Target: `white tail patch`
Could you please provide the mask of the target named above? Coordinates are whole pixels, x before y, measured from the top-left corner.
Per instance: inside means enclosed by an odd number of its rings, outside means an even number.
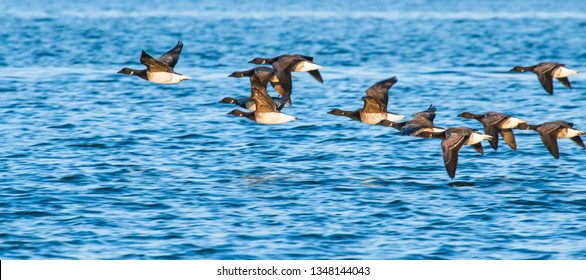
[[[256,123],[257,122],[263,124],[280,124],[288,122],[295,120],[297,120],[297,118],[292,116],[277,112],[273,112],[259,113],[255,112]]]
[[[432,131],[435,133],[438,133],[446,131],[444,130],[446,129],[436,128],[438,127],[433,127]]]
[[[581,131],[576,129],[570,128],[566,128],[568,129],[563,129],[558,132],[558,138],[570,138],[581,135],[585,135],[586,133],[586,132]]]
[[[501,125],[501,129],[510,129],[515,128],[520,124],[525,123],[526,125],[527,121],[520,119],[512,117],[511,117]]]
[[[302,61],[298,63],[297,62],[296,68],[295,66],[294,72],[306,72],[323,68],[322,66],[317,65],[317,64],[306,61]]]
[[[553,73],[553,77],[556,78],[562,78],[567,77],[571,75],[574,75],[579,73],[578,71],[570,69],[564,67],[560,67]]]
[[[402,120],[406,118],[406,116],[400,115],[389,113],[387,113],[386,119],[389,121],[394,122]]]
[[[470,136],[470,137],[467,143],[469,145],[473,145],[479,143],[484,140],[488,140],[493,138],[492,137],[488,135],[475,132]]]

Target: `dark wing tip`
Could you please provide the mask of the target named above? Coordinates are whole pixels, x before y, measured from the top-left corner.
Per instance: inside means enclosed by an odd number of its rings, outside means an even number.
[[[489,142],[490,146],[496,151],[498,151],[498,137],[494,137],[489,140]]]
[[[144,64],[146,61],[151,60],[152,57],[144,50],[142,50],[140,60],[141,64]]]

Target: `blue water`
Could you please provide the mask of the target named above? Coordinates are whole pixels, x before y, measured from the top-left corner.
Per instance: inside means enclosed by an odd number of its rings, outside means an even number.
[[[497,153],[484,143],[486,154],[482,157],[469,147],[462,148],[456,179],[449,180],[442,161],[440,141],[402,136],[391,128],[368,125],[325,113],[334,108],[353,110],[362,106],[361,96],[372,83],[396,75],[399,81],[391,90],[389,110],[409,116],[434,104],[438,107],[436,124],[446,127],[463,125],[481,129],[480,122],[455,117],[462,112],[500,111],[537,123],[561,119],[574,122],[576,127],[586,131],[586,79],[583,73],[570,78],[575,89],[569,91],[556,81],[554,96],[545,93],[534,74],[507,73],[514,66],[554,60],[586,73],[586,2],[581,0],[555,1],[400,1],[271,1],[263,2],[223,1],[56,1],[0,0],[0,259],[586,259],[586,152],[566,138],[559,141],[561,160],[556,160],[549,154],[534,131],[517,131],[517,153],[502,143]],[[277,126],[262,125],[226,114],[234,107],[216,103],[225,96],[240,97],[250,94],[248,80],[227,78],[229,73],[253,67],[246,62],[257,56],[274,56],[285,53],[311,54],[322,66],[323,86],[304,73],[295,73],[293,107],[284,110],[300,120]],[[158,57],[180,40],[186,44],[175,70],[193,78],[177,85],[159,85],[116,73],[122,67],[142,68],[138,61],[142,49]]]

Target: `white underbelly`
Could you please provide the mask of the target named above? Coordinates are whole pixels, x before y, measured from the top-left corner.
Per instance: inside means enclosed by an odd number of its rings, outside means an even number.
[[[387,120],[393,122],[399,121],[405,118],[406,118],[406,116],[398,115],[390,113],[361,113],[360,115],[362,123],[363,122],[369,124],[377,124],[381,121],[383,120]]]
[[[295,65],[294,72],[307,72],[309,71],[321,69],[323,67],[308,61],[301,61]]]
[[[523,123],[527,123],[527,121],[520,119],[512,117],[511,117],[501,124],[500,128],[503,129],[511,129],[516,128],[519,124]]]
[[[189,77],[181,75],[175,73],[163,72],[151,72],[147,71],[147,77],[150,82],[162,84],[172,84],[181,82],[181,81],[189,79]]]
[[[255,112],[255,116],[256,122],[263,124],[279,124],[289,122],[297,119],[298,118],[288,115],[282,113],[274,112],[261,113]]]
[[[574,70],[563,67],[559,67],[553,74],[553,77],[556,78],[562,78],[567,77],[571,75],[578,74],[579,72]]]
[[[360,116],[361,121],[368,124],[378,124],[380,121],[388,119],[387,118],[386,113],[361,113]]]

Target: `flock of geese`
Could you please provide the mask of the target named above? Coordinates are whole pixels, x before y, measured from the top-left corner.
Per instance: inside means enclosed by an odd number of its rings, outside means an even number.
[[[354,111],[347,111],[333,108],[328,114],[347,117],[367,124],[389,126],[399,130],[402,134],[416,137],[441,139],[444,163],[449,176],[453,179],[456,173],[459,151],[465,145],[470,145],[478,152],[483,155],[482,141],[486,139],[494,150],[498,150],[499,133],[507,145],[517,150],[513,129],[532,130],[538,132],[544,145],[555,159],[559,159],[558,138],[569,138],[586,150],[586,148],[580,136],[586,133],[574,128],[572,123],[560,120],[533,125],[524,120],[501,113],[493,112],[478,114],[463,112],[457,116],[482,122],[484,134],[467,127],[453,127],[445,129],[434,124],[436,108],[432,105],[426,110],[414,114],[411,120],[401,121],[407,117],[387,110],[389,90],[397,81],[396,76],[376,83],[366,90],[366,95],[362,97],[364,104],[362,108]],[[298,118],[281,112],[291,101],[293,72],[308,72],[319,82],[324,83],[319,70],[323,67],[316,64],[310,56],[285,54],[272,58],[255,58],[248,63],[262,65],[249,70],[233,72],[229,77],[240,78],[245,76],[250,78],[251,95],[239,98],[225,97],[219,103],[233,104],[251,111],[232,110],[228,114],[246,118],[261,124],[281,124],[295,120]],[[147,67],[141,70],[123,68],[118,73],[134,75],[153,83],[172,84],[191,79],[188,76],[175,72],[174,68],[177,63],[184,43],[179,41],[175,47],[157,59],[142,51],[140,62]],[[516,66],[509,72],[531,72],[536,74],[543,87],[548,93],[553,94],[553,77],[568,88],[572,89],[568,76],[579,73],[566,67],[563,63],[543,62],[529,67]],[[279,96],[271,97],[266,90],[269,82]]]

